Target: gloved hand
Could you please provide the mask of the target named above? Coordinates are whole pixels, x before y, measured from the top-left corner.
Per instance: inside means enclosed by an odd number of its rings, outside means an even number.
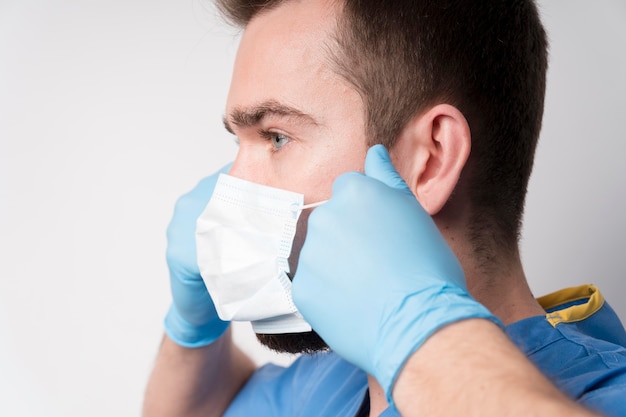
[[[205,208],[211,197],[220,173],[228,173],[232,164],[229,164],[216,173],[200,181],[198,185],[190,192],[179,199],[176,204],[173,217],[167,229],[167,235],[168,243],[166,256],[170,274],[170,282],[173,301],[164,321],[165,330],[168,336],[179,345],[186,347],[199,347],[207,345],[219,338],[226,330],[229,324],[219,319],[213,302],[208,292],[200,274],[197,262],[196,243],[196,221]]]
[[[407,359],[435,331],[446,325],[463,319],[480,317],[498,321],[491,313],[468,294],[462,268],[431,218],[420,205],[404,181],[395,170],[384,147],[377,144],[368,151],[365,164],[365,175],[354,172],[339,176],[333,185],[332,198],[310,214],[306,239],[301,252],[297,271],[293,281],[292,293],[295,304],[304,317],[334,351],[376,378],[385,390],[388,400],[392,403],[391,393],[396,377]]]

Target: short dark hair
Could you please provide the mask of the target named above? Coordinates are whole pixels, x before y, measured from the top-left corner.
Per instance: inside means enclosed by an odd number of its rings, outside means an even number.
[[[472,147],[469,162],[464,172],[471,206],[470,236],[475,252],[488,265],[494,248],[516,251],[526,192],[542,122],[547,64],[547,38],[534,0],[343,0],[343,13],[338,17],[335,44],[329,50],[335,70],[355,87],[364,99],[367,137],[369,144],[381,143],[391,149],[401,130],[411,118],[435,104],[446,103],[456,106],[465,116],[472,132]],[[257,14],[275,7],[288,0],[216,0],[219,8],[229,20],[243,27]]]

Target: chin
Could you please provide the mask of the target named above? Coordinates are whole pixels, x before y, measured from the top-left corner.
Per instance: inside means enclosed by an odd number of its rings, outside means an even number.
[[[312,331],[311,332],[279,334],[257,334],[256,336],[260,343],[272,350],[280,353],[301,354],[311,354],[330,350],[328,346],[316,332]]]

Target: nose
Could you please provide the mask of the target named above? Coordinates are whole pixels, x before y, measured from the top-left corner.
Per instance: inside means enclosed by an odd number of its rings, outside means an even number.
[[[268,170],[267,163],[263,163],[253,149],[242,146],[240,146],[232,166],[228,174],[234,177],[259,184],[266,185],[270,185],[270,178],[268,178]]]

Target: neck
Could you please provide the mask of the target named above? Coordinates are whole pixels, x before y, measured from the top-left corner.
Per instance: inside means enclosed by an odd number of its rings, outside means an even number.
[[[529,287],[521,262],[517,245],[512,248],[506,249],[495,241],[489,243],[489,236],[485,236],[484,246],[477,250],[474,243],[468,238],[470,233],[467,227],[471,220],[470,215],[471,211],[464,206],[448,208],[433,218],[443,235],[460,262],[465,274],[467,288],[470,294],[480,303],[486,307],[506,325],[528,317],[546,314],[535,299]]]
[[[389,406],[387,402],[385,394],[383,389],[374,377],[368,375],[368,379],[370,402],[370,412],[369,417],[377,417]]]
[[[515,253],[507,257],[505,262],[500,263],[501,267],[494,267],[491,271],[487,271],[475,265],[464,263],[463,265],[466,276],[467,287],[471,295],[480,303],[486,307],[506,325],[533,316],[542,315],[546,313],[536,300],[531,291],[525,276],[517,250]]]

